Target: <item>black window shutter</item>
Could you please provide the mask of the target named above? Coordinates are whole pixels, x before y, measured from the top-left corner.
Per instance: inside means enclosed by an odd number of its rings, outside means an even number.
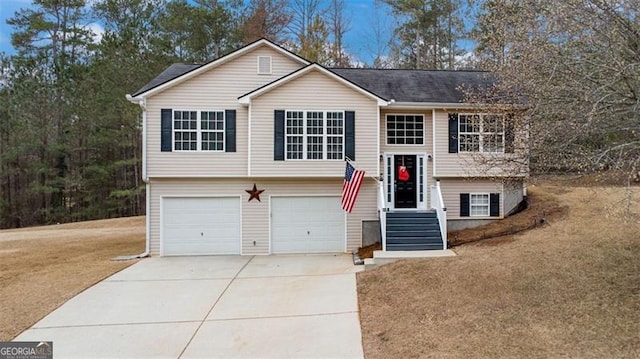
[[[468,193],[460,193],[460,216],[462,217],[466,217],[470,216],[470,194]]]
[[[449,153],[458,153],[458,131],[459,121],[457,113],[448,113],[449,123]]]
[[[495,217],[499,217],[500,215],[500,194],[498,193],[491,193],[490,196],[490,216]]]
[[[284,137],[285,129],[285,110],[275,110],[274,113],[274,160],[281,161],[285,159]]]
[[[351,160],[355,160],[355,111],[345,111],[345,157]]]
[[[236,110],[225,110],[225,152],[236,152]]]
[[[515,136],[514,129],[513,116],[507,115],[505,118],[504,132],[505,130],[504,139],[505,145],[504,149],[505,153],[514,153],[514,140]]]
[[[161,152],[172,152],[172,109],[161,109]]]

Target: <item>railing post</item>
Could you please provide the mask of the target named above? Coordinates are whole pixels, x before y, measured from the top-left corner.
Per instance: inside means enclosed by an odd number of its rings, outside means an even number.
[[[432,185],[431,190],[431,207],[436,210],[438,220],[440,225],[441,235],[443,243],[443,249],[447,249],[447,217],[446,208],[443,199],[440,186],[440,182],[441,181],[437,180],[435,186]]]
[[[378,211],[380,223],[381,238],[382,250],[386,252],[386,206],[384,192],[384,185],[382,181],[379,181],[378,186]]]

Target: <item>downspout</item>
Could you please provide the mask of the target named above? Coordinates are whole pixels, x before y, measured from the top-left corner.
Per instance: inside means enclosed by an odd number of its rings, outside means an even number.
[[[145,198],[146,202],[145,209],[147,213],[145,216],[145,224],[146,228],[145,235],[145,251],[137,255],[121,256],[112,259],[121,261],[148,257],[150,254],[150,217],[148,213],[150,206],[150,193],[149,180],[147,176],[146,159],[147,131],[147,117],[146,98],[133,98],[130,94],[126,94],[126,98],[129,102],[137,104],[141,107],[142,111],[142,179],[145,184]]]
[[[247,162],[247,177],[251,177],[252,173],[251,167],[252,155],[251,157],[252,149],[252,104],[251,99],[248,106],[248,132],[247,136],[248,140],[248,144],[247,149],[248,147]]]

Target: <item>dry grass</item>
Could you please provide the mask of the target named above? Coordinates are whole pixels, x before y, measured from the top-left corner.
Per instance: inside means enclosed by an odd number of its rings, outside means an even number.
[[[637,196],[629,201],[625,188],[572,188],[539,185],[529,189],[534,194],[551,193],[570,209],[567,216],[548,225],[518,235],[493,239],[456,247],[457,257],[398,262],[358,274],[358,287],[365,354],[367,358],[420,358],[425,357],[448,358],[540,358],[559,357],[582,358],[640,358],[640,282],[640,203]]]
[[[454,231],[448,233],[449,242],[451,246],[455,246],[476,241],[513,234],[532,229],[538,226],[554,222],[563,218],[567,213],[568,207],[560,202],[557,197],[551,194],[534,190],[529,193],[528,198],[528,207],[524,210],[502,220],[495,221],[483,226]]]
[[[115,256],[141,253],[144,249],[145,230],[144,217],[125,218],[0,231],[0,341],[10,340],[78,293],[108,276],[134,263],[136,261],[116,262],[109,260]]]
[[[380,242],[376,242],[376,243],[366,246],[358,248],[358,257],[362,259],[369,258],[373,258],[373,252],[377,250],[381,250],[382,248],[381,244]]]

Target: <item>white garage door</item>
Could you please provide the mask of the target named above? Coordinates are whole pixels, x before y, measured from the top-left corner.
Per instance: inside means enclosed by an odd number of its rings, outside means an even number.
[[[271,197],[271,248],[273,253],[303,253],[326,252],[345,252],[345,215],[340,206],[340,197]]]
[[[164,198],[162,204],[162,255],[201,255],[224,254],[240,254],[240,198],[229,198]]]

